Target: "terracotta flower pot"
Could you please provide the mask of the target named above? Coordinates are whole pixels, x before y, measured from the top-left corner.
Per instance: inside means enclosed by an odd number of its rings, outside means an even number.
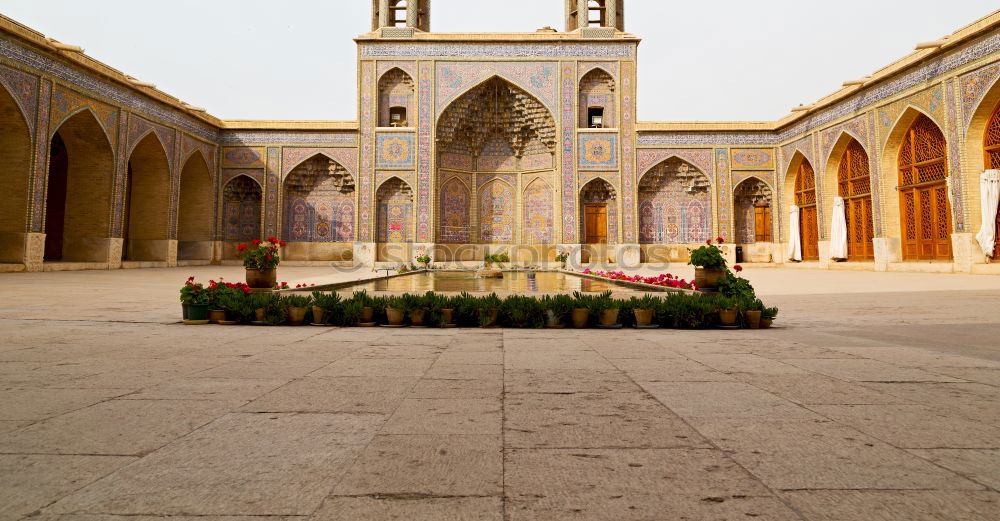
[[[759,329],[760,325],[762,311],[758,310],[749,310],[745,312],[748,324],[750,329]]]
[[[410,311],[410,316],[411,324],[414,326],[423,326],[424,318],[426,311],[425,309],[415,309]]]
[[[654,310],[650,309],[635,309],[633,310],[636,321],[637,326],[647,326],[651,325]]]
[[[453,323],[453,309],[445,308],[440,310],[443,320],[445,324],[450,325]]]
[[[258,308],[256,309],[255,310],[255,321],[260,322],[262,322],[266,320],[266,308]]]
[[[271,289],[275,286],[277,281],[276,276],[276,269],[272,268],[273,269],[246,269],[246,283],[252,288],[259,288]]]
[[[773,322],[773,319],[767,318],[763,318],[763,316],[760,320],[760,328],[762,329],[766,329],[770,328]]]
[[[587,323],[589,318],[589,309],[585,308],[575,308],[572,312],[572,320],[574,328],[582,329],[587,327]]]
[[[387,317],[389,324],[394,326],[403,325],[405,318],[405,314],[404,310],[387,307],[386,310]]]
[[[736,325],[737,315],[738,314],[736,309],[724,309],[719,311],[720,323],[724,326],[732,326]]]
[[[618,322],[619,308],[613,308],[611,309],[606,309],[601,311],[600,316],[600,324],[603,326],[615,326]]]
[[[324,320],[325,312],[323,308],[318,306],[312,306],[312,313],[313,317],[312,322],[318,324],[323,324]]]
[[[361,323],[370,323],[373,321],[374,309],[373,307],[363,307],[361,311],[360,320]]]
[[[209,321],[213,324],[217,324],[221,321],[226,321],[226,314],[224,310],[218,309],[210,309],[208,315]]]
[[[495,326],[497,322],[498,310],[493,309],[488,311],[481,311],[480,316],[482,317],[484,312],[486,319],[484,324],[481,320],[481,327],[491,327]]]
[[[296,326],[301,326],[304,322],[305,316],[308,308],[302,307],[288,307],[288,319],[289,325]]]
[[[699,290],[716,290],[719,284],[719,280],[726,274],[726,270],[708,269],[696,267],[695,272],[695,282]]]

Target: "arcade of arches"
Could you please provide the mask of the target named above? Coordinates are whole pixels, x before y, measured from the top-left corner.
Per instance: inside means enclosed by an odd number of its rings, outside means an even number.
[[[358,37],[358,121],[223,121],[89,60],[69,61],[50,43],[0,15],[0,35],[9,46],[0,51],[0,175],[5,190],[0,212],[0,271],[127,268],[237,262],[237,244],[273,235],[287,241],[282,262],[355,265],[400,264],[426,253],[440,263],[479,263],[487,253],[508,252],[514,262],[541,265],[568,251],[572,263],[686,262],[690,247],[722,235],[730,262],[784,263],[796,260],[804,267],[1000,273],[1000,240],[988,250],[975,237],[983,228],[1000,237],[1000,214],[981,202],[980,175],[1000,167],[1000,53],[987,45],[1000,33],[1000,12],[979,22],[948,37],[948,52],[928,49],[882,69],[863,85],[853,85],[775,122],[683,123],[638,121],[638,38],[624,31],[624,0],[592,1],[566,0],[565,32],[549,28],[530,33],[484,33],[471,40],[430,32],[430,1],[373,1],[372,31]],[[800,259],[790,259],[795,241],[801,245]]]

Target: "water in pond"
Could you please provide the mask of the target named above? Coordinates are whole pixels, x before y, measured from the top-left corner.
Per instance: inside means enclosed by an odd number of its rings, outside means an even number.
[[[400,292],[408,292],[413,293],[430,291],[447,292],[512,292],[516,293],[547,292],[601,292],[609,290],[626,293],[631,292],[642,293],[642,291],[606,281],[595,280],[557,272],[504,272],[503,278],[479,278],[472,272],[458,272],[441,271],[420,273],[362,283],[345,289],[358,290]]]

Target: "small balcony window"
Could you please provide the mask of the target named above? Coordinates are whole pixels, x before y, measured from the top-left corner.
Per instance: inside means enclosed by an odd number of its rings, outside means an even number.
[[[406,107],[391,107],[389,111],[390,125],[392,127],[407,127]]]
[[[604,111],[603,107],[589,107],[588,110],[588,116],[589,128],[604,128],[603,119]]]

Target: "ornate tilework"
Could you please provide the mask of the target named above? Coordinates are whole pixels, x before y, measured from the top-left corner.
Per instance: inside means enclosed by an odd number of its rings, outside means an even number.
[[[676,157],[672,157],[646,173],[639,181],[639,241],[643,243],[654,243],[669,244],[701,242],[712,236],[711,217],[711,181],[705,174],[694,169],[685,161]]]
[[[261,185],[245,176],[238,175],[225,183],[223,193],[223,240],[230,242],[247,242],[261,238],[261,214],[262,196]]]
[[[374,117],[373,84],[374,64],[370,61],[362,61],[360,68],[360,132],[360,167],[359,184],[358,241],[373,241],[372,226],[372,206],[374,172],[373,168],[374,152],[374,142],[373,130],[375,123]]]
[[[542,179],[535,179],[525,189],[523,195],[523,242],[531,244],[546,244],[553,243],[555,238],[553,226],[554,222],[553,191],[550,185]]]
[[[68,117],[85,108],[91,110],[106,133],[109,142],[114,146],[117,142],[118,109],[112,106],[86,97],[58,84],[53,90],[50,123],[50,130],[54,133]]]
[[[376,138],[376,168],[383,169],[413,169],[415,162],[415,135],[411,132],[394,132],[392,133],[377,133]]]
[[[310,148],[282,147],[282,179],[296,167],[308,159],[318,154],[322,155],[336,162],[345,169],[353,176],[357,177],[358,151],[356,148],[334,148],[330,147],[322,148]]]
[[[126,185],[128,181],[127,169],[128,157],[128,123],[126,113],[122,112],[119,121],[117,145],[115,178],[112,191],[112,200],[113,212],[111,221],[112,237],[123,237],[125,210],[124,206]]]
[[[805,158],[809,161],[810,165],[818,165],[813,159],[812,143],[813,139],[812,133],[808,135],[781,147],[781,163],[779,169],[779,175],[781,179],[788,175],[788,169],[790,162],[796,151],[800,152]]]
[[[494,76],[498,76],[512,83],[535,97],[547,108],[554,113],[557,99],[556,64],[549,62],[438,62],[437,67],[436,82],[437,110],[438,116],[453,101],[472,88]]]
[[[873,211],[874,231],[876,237],[882,237],[882,228],[881,195],[882,189],[880,175],[880,162],[877,155],[869,153],[869,157],[871,182],[872,188],[871,192],[873,201],[874,208],[879,210]],[[875,111],[868,111],[868,128],[871,130],[868,134],[868,150],[874,150],[876,146]]]
[[[38,77],[4,65],[0,64],[0,82],[8,91],[20,109],[31,134],[34,135],[36,123],[35,117],[38,103],[39,81]]]
[[[279,184],[280,156],[280,148],[276,147],[268,147],[266,154],[266,182],[265,205],[265,231],[268,236],[276,236],[278,231],[278,210],[280,202]]]
[[[578,182],[581,187],[586,185],[595,179],[599,178],[607,183],[617,191],[620,190],[620,174],[617,171],[613,172],[581,172],[578,176]]]
[[[438,234],[438,242],[445,243],[461,244],[470,242],[470,225],[471,197],[469,187],[457,176],[451,178],[444,183],[440,191],[440,208],[439,212],[440,218]]]
[[[562,98],[560,116],[561,120],[562,168],[561,190],[562,196],[562,242],[567,243],[577,243],[577,191],[574,147],[575,143],[576,111],[577,97],[576,92],[577,78],[572,63],[561,63]]]
[[[376,75],[380,80],[385,73],[394,68],[398,68],[408,74],[411,78],[415,78],[417,76],[416,71],[416,62],[412,61],[403,61],[381,60],[377,62]]]
[[[521,43],[514,42],[469,44],[465,43],[415,42],[395,42],[365,41],[359,43],[362,58],[395,57],[536,57],[577,57],[632,58],[634,54],[635,42]]]
[[[186,162],[195,151],[200,151],[205,161],[208,166],[209,172],[213,179],[216,177],[216,149],[215,145],[206,143],[187,134],[181,133],[180,148],[179,152],[182,166]]]
[[[511,185],[498,179],[494,179],[482,184],[479,190],[479,219],[480,241],[484,243],[512,243],[514,239],[514,193]]]
[[[976,110],[993,85],[1000,79],[1000,62],[977,69],[961,76],[959,90],[961,95],[963,120],[962,129],[962,136],[967,135],[967,129]]]
[[[421,62],[419,67],[418,88],[418,184],[417,219],[417,237],[419,242],[428,242],[432,240],[432,210],[431,206],[432,196],[431,180],[433,173],[433,154],[432,150],[434,126],[432,113],[433,105],[432,64],[428,62]]]
[[[819,172],[825,172],[827,163],[829,163],[832,150],[840,138],[841,134],[845,133],[849,135],[859,142],[865,149],[870,158],[872,154],[868,147],[868,131],[866,123],[866,118],[863,113],[862,115],[823,130],[820,134],[819,138],[821,145],[821,151],[820,158],[822,161]]]
[[[413,210],[413,197],[411,188],[398,178],[394,178],[380,186],[377,193],[377,225],[378,231],[377,238],[378,242],[387,243],[401,243],[412,242]]]
[[[605,170],[618,168],[618,134],[604,133],[578,133],[579,166],[580,170]]]
[[[639,146],[673,146],[710,145],[774,145],[780,143],[781,137],[775,133],[766,131],[759,132],[643,132],[638,135],[637,142]]]
[[[733,172],[731,176],[734,190],[742,183],[748,179],[754,179],[760,181],[769,188],[772,188],[774,183],[773,172],[753,171],[742,171],[740,172]]]
[[[670,157],[676,157],[684,160],[693,165],[706,174],[713,172],[713,150],[709,148],[671,148],[667,149],[639,149],[636,154],[637,160],[637,171],[640,177],[642,176],[652,168]]]
[[[374,185],[378,187],[382,185],[387,181],[395,177],[405,182],[406,185],[411,187],[415,185],[417,181],[414,171],[375,171],[375,181]]]
[[[601,62],[580,62],[578,65],[578,81],[588,74],[591,71],[598,68],[602,69],[610,75],[614,79],[617,85],[619,68],[617,61],[603,61]]]
[[[942,83],[933,87],[919,92],[885,106],[878,108],[878,118],[882,128],[883,144],[890,134],[889,130],[894,126],[902,113],[910,106],[916,107],[926,114],[943,129],[944,111],[944,93]]]
[[[286,132],[269,130],[253,131],[222,130],[219,135],[218,140],[221,145],[257,145],[272,144],[305,145],[327,147],[358,146],[358,131],[353,130],[332,132],[325,131],[309,132],[288,131]]]
[[[733,201],[730,186],[730,152],[723,148],[717,148],[715,152],[715,163],[717,194],[718,199],[717,206],[719,229],[719,234],[726,238],[733,237],[729,211]],[[770,156],[769,160],[762,159],[764,154],[756,155],[756,153],[748,150],[749,157],[741,157],[741,164],[765,164],[769,161],[774,164],[773,151],[769,150],[760,150],[764,152],[768,152]],[[737,150],[732,152],[734,158],[740,155]],[[738,183],[734,180],[732,187]],[[733,164],[737,163],[734,159]]]
[[[171,173],[175,171],[175,163],[174,159],[176,137],[174,129],[154,123],[133,114],[128,114],[128,153],[130,159],[132,153],[141,140],[146,137],[149,133],[154,133],[162,146],[167,158]]]
[[[346,191],[337,185],[335,176],[316,176],[313,180],[301,176],[309,175],[294,170],[285,181],[284,238],[289,241],[304,242],[351,242],[354,237],[354,190]]]
[[[39,104],[36,123],[37,130],[35,144],[34,180],[32,186],[32,196],[33,196],[31,221],[31,232],[42,233],[45,213],[45,206],[46,188],[48,173],[48,162],[50,141],[47,137],[49,133],[49,115],[50,105],[49,101],[52,88],[51,82],[47,80],[41,80],[39,88]],[[46,136],[45,139],[38,139],[37,136]]]
[[[470,171],[474,169],[473,156],[464,154],[441,153],[439,160],[439,168],[444,169],[452,169],[457,170]]]
[[[962,178],[959,129],[962,124],[959,120],[955,90],[955,82],[953,78],[948,80],[946,88],[948,151],[948,165],[949,170],[948,183],[951,194],[950,198],[954,230],[960,233],[965,231],[965,219],[962,186]]]
[[[547,153],[527,155],[521,158],[521,170],[525,171],[532,170],[553,169],[553,157],[551,153],[545,152]]]
[[[623,136],[621,169],[623,177],[622,184],[623,193],[622,204],[622,221],[624,242],[629,243],[636,242],[636,229],[633,216],[636,215],[635,196],[635,147],[634,143],[635,113],[635,87],[634,83],[635,71],[635,62],[623,62],[621,75],[622,111],[621,131]]]
[[[241,175],[246,176],[255,181],[262,189],[265,183],[265,169],[222,169],[221,186],[225,186],[233,179]]]
[[[223,147],[222,154],[222,168],[265,168],[265,156],[266,152],[264,147]]]
[[[732,149],[731,156],[732,168],[738,170],[773,170],[775,167],[775,158],[774,150],[769,148],[762,148],[744,149]]]

